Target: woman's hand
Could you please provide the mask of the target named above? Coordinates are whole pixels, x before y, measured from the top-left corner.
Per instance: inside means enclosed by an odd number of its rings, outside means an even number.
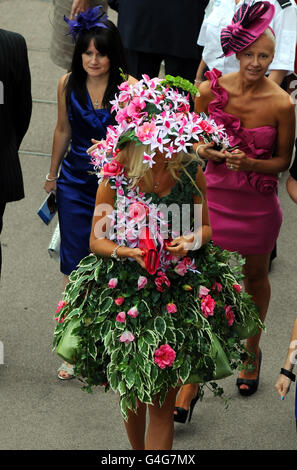
[[[87,149],[87,153],[90,155],[97,147],[97,145],[102,141],[98,141],[94,139],[91,139],[91,142],[95,145],[93,145],[89,148]]]
[[[85,12],[89,5],[89,4],[88,0],[73,0],[73,2],[70,15],[70,19],[72,20],[76,18],[81,12]]]
[[[214,143],[211,143],[207,144],[201,144],[198,146],[194,147],[196,151],[197,147],[199,156],[203,158],[204,159],[210,160],[216,162],[223,162],[225,159],[224,149],[220,150],[221,151],[215,150],[213,149]]]
[[[143,260],[144,253],[141,249],[137,248],[129,248],[124,246],[117,248],[117,254],[120,256],[131,258],[132,258],[139,263],[141,267],[145,268],[144,258]]]
[[[57,188],[57,184],[56,181],[46,181],[44,185],[44,188],[47,193],[50,193],[52,191],[56,193]]]
[[[252,169],[251,162],[252,164],[252,159],[248,157],[247,156],[244,152],[238,149],[234,149],[231,153],[226,150],[224,154],[226,158],[226,167],[233,171],[252,171]]]
[[[184,236],[178,237],[174,239],[168,244],[166,245],[166,249],[172,254],[181,258],[185,257],[186,256],[194,241],[194,235],[187,235],[189,236]]]
[[[275,385],[276,390],[279,395],[284,399],[286,395],[289,391],[291,383],[291,380],[287,377],[281,374],[278,379]]]

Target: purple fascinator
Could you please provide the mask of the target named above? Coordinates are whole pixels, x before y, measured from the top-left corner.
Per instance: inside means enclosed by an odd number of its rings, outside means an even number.
[[[268,1],[262,1],[255,3],[246,5],[242,5],[233,17],[232,24],[221,30],[221,44],[223,51],[223,56],[227,57],[244,49],[257,40],[269,25],[275,13],[275,7]]]
[[[103,11],[99,10],[104,8],[101,5],[96,7],[87,9],[86,12],[82,12],[73,20],[68,19],[64,14],[64,21],[68,23],[69,27],[69,34],[71,34],[75,43],[76,40],[76,36],[81,33],[97,27],[108,28],[108,27],[105,23],[108,18],[107,14]]]

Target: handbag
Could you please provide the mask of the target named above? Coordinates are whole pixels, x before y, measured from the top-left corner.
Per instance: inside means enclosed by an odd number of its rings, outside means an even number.
[[[257,335],[259,331],[259,327],[255,320],[251,319],[250,318],[246,324],[242,324],[234,323],[233,329],[237,334],[241,340],[243,340],[253,336]]]
[[[56,348],[56,353],[65,361],[71,364],[74,364],[76,359],[77,353],[77,349],[79,342],[79,337],[72,332],[80,325],[80,318],[75,317],[75,318],[69,320],[62,333],[61,338]]]
[[[156,241],[152,237],[150,231],[148,227],[144,227],[141,232],[141,235],[139,241],[139,247],[144,253],[144,262],[147,270],[149,274],[155,274],[159,266],[160,258],[163,247],[163,240],[157,235]]]
[[[221,345],[219,340],[216,335],[212,332],[212,342],[210,351],[213,358],[215,358],[215,368],[213,376],[208,378],[207,381],[218,380],[229,376],[233,374],[229,361]],[[202,383],[206,381],[197,373],[196,375],[195,373],[190,375],[190,376],[186,383]]]
[[[60,234],[59,223],[57,223],[49,244],[48,248],[48,252],[50,257],[56,260],[58,260],[60,256],[60,241],[61,243]]]

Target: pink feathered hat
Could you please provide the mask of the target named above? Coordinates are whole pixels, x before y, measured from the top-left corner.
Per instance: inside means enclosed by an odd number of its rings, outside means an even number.
[[[251,5],[248,2],[248,5],[244,4],[240,7],[233,17],[232,24],[221,30],[221,44],[223,51],[223,56],[227,57],[244,49],[254,42],[269,26],[275,12],[275,7],[269,1],[260,1]]]

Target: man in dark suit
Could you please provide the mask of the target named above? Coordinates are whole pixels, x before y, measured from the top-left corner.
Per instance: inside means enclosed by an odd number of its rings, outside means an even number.
[[[1,136],[0,143],[0,235],[2,230],[4,212],[6,203],[24,198],[24,191],[22,174],[18,152],[20,145],[29,125],[32,109],[31,86],[31,80],[28,59],[27,48],[25,40],[20,34],[0,29],[0,82],[1,86],[0,101],[0,130]],[[0,275],[2,262],[1,249],[0,243]]]
[[[158,76],[161,63],[164,59],[166,74],[179,75],[193,82],[195,78],[197,68],[201,58],[202,48],[197,45],[197,40],[204,15],[204,11],[208,3],[208,0],[163,0],[109,0],[107,4],[118,12],[118,26],[126,49],[129,73],[139,80],[144,73],[152,77]]]

